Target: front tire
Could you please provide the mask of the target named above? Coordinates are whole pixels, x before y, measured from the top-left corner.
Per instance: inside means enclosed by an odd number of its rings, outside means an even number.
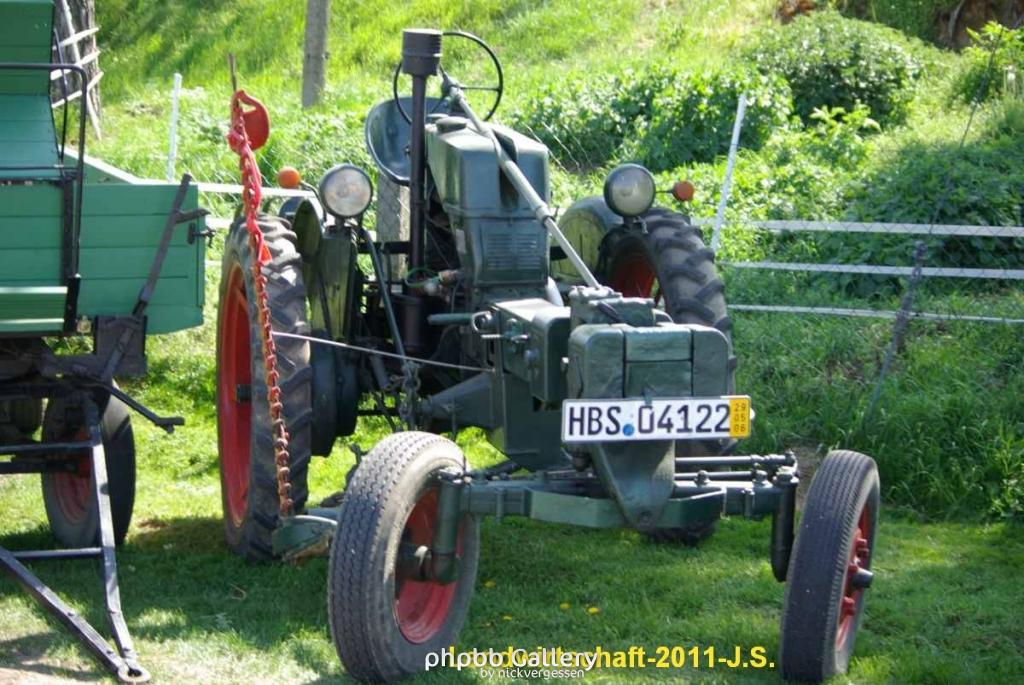
[[[275,459],[265,380],[264,355],[253,275],[254,258],[244,220],[238,219],[230,230],[225,246],[218,312],[217,369],[218,443],[226,544],[236,553],[251,560],[261,561],[273,558],[271,535],[280,521]],[[289,444],[291,496],[295,512],[303,511],[308,496],[307,479],[311,450],[311,375],[309,342],[290,338],[275,338],[281,398]],[[293,242],[295,236],[282,220],[264,215],[258,224],[271,255],[271,262],[263,267],[273,331],[308,335],[305,293],[301,272],[301,259]]]
[[[78,469],[74,472],[45,472],[41,476],[44,505],[52,533],[61,545],[70,548],[90,547],[99,543],[99,512],[93,489],[91,453],[84,450],[78,457]],[[115,544],[123,543],[130,525],[134,505],[136,477],[136,455],[133,432],[127,407],[114,397],[107,396],[104,402],[99,404],[101,437],[105,456],[112,524]],[[43,421],[43,438],[47,441],[85,440],[89,437],[81,408],[60,397],[48,401]]]
[[[396,564],[401,543],[429,546],[435,525],[439,471],[446,468],[462,468],[461,450],[449,440],[431,433],[403,432],[386,437],[363,458],[349,484],[339,512],[337,533],[332,545],[328,575],[328,608],[332,638],[346,670],[359,681],[390,682],[423,671],[425,655],[454,645],[467,613],[476,577],[479,554],[479,529],[477,520],[466,514],[459,523],[459,579],[448,584],[402,578]]]
[[[879,508],[879,479],[875,462],[865,455],[848,451],[834,451],[829,453],[816,473],[810,487],[789,567],[782,619],[780,654],[782,673],[785,679],[820,682],[847,669],[863,614],[865,596],[872,579],[871,568]]]

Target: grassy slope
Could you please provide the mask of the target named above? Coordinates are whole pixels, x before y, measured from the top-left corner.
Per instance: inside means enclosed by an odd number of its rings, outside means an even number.
[[[399,27],[416,24],[458,26],[492,38],[508,68],[511,99],[556,69],[596,70],[616,59],[637,60],[667,51],[693,68],[720,59],[769,13],[770,2],[699,0],[680,4],[624,0],[588,5],[585,13],[573,2],[417,2],[380,11],[378,2],[334,3],[328,104],[305,116],[297,109],[302,2],[183,2],[170,4],[101,0],[101,20],[110,51],[106,56],[106,137],[93,151],[142,175],[162,175],[170,72],[185,72],[183,168],[209,180],[233,180],[234,169],[221,137],[227,92],[224,53],[236,50],[247,87],[270,103],[278,134],[267,155],[277,160],[322,160],[359,142],[345,137],[368,104],[386,95],[386,73],[397,55]],[[136,523],[121,557],[127,614],[145,661],[161,682],[336,682],[340,669],[327,635],[323,593],[326,564],[319,559],[303,567],[250,566],[226,554],[221,542],[213,404],[213,327],[217,269],[211,269],[206,327],[150,341],[151,377],[128,388],[160,411],[184,413],[189,426],[168,437],[136,422],[141,474]],[[764,645],[775,655],[782,588],[772,580],[766,559],[768,525],[729,520],[715,539],[697,551],[651,545],[629,532],[596,533],[523,522],[485,523],[479,588],[460,644],[465,648],[554,645],[575,649],[665,644]],[[1015,679],[1024,669],[1024,633],[1008,606],[1024,556],[1024,538],[1018,525],[917,524],[892,515],[885,517],[877,584],[850,678],[857,682],[971,682]],[[884,335],[888,325],[815,330],[822,345],[809,356],[800,327],[787,325],[782,356],[763,333],[779,324],[752,320],[738,331],[737,345],[766,363],[741,367],[741,383],[763,389],[760,445],[793,444],[823,425],[841,434],[858,408],[846,385],[829,383],[830,376],[856,380],[858,369],[843,367],[842,360],[871,360],[871,340]],[[29,602],[4,586],[0,599],[0,664],[74,679],[91,677],[93,666],[65,635],[53,632]],[[48,544],[37,482],[22,477],[0,480],[1,531],[13,547]],[[40,566],[44,579],[62,588],[75,588],[70,597],[82,610],[97,600],[94,569],[88,563]],[[315,462],[312,491],[321,497],[339,488],[351,457],[339,447],[331,460]],[[820,392],[777,425],[768,420],[809,387],[783,381],[809,375]],[[691,676],[715,682],[773,681],[775,675],[713,672]],[[648,682],[654,674],[601,674],[587,682]],[[477,462],[494,458],[492,452],[470,435],[465,442]],[[477,682],[475,674],[441,675],[422,682]],[[370,445],[377,430],[363,430],[358,442]],[[688,674],[663,673],[664,680]]]

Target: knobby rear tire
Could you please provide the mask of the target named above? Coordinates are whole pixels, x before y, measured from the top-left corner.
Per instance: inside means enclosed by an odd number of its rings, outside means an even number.
[[[250,251],[248,231],[240,217],[233,225],[227,237],[223,259],[218,318],[218,427],[221,456],[220,466],[226,542],[232,551],[250,560],[263,561],[273,558],[271,535],[280,523],[278,486],[265,379],[263,350],[252,267],[255,256]],[[233,462],[225,453],[231,443],[225,434],[229,429],[222,414],[224,406],[230,405],[229,388],[222,381],[228,367],[225,363],[225,311],[231,272],[240,268],[248,314],[249,351],[251,362],[251,388],[248,409],[251,413],[251,429],[248,440],[239,440],[236,444],[248,444],[248,488],[240,521],[232,513],[227,470]],[[304,510],[308,496],[307,478],[311,452],[312,402],[311,398],[312,374],[309,345],[307,341],[276,337],[275,341],[282,403],[289,443],[291,496],[296,514]],[[301,273],[301,258],[295,247],[295,235],[284,220],[263,214],[258,224],[271,255],[271,261],[263,267],[273,331],[309,335],[305,289]]]

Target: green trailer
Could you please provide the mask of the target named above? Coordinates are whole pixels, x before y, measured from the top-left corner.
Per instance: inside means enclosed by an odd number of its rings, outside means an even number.
[[[0,474],[40,473],[47,518],[61,549],[11,552],[0,546],[0,564],[59,621],[73,631],[102,663],[124,681],[149,679],[138,663],[120,608],[114,547],[124,539],[130,523],[135,495],[135,449],[128,409],[135,410],[170,433],[182,420],[176,417],[160,417],[120,390],[114,378],[142,376],[146,371],[145,342],[147,334],[172,332],[201,324],[204,295],[205,225],[196,187],[186,175],[180,183],[135,182],[126,174],[86,159],[84,147],[87,100],[82,69],[62,63],[54,31],[53,0],[0,1],[0,256]],[[101,558],[107,608],[116,651],[23,565],[26,560],[87,558]],[[54,89],[66,103],[79,97],[77,114],[65,105],[56,123],[50,97]],[[84,344],[54,345],[69,336],[84,340]]]

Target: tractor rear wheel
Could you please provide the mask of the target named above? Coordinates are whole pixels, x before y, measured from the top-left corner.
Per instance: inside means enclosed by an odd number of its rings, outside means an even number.
[[[75,472],[44,472],[41,477],[44,505],[51,530],[61,545],[70,548],[90,547],[99,543],[99,512],[93,491],[91,452],[84,451],[76,455],[78,466]],[[117,399],[109,396],[100,405],[100,429],[106,464],[111,514],[115,544],[121,544],[125,539],[133,512],[136,480],[136,454],[132,427],[127,407]],[[43,423],[43,438],[47,441],[88,440],[88,433],[80,407],[70,404],[66,399],[54,398],[47,403]]]
[[[467,613],[474,586],[479,556],[479,528],[476,519],[466,514],[458,524],[458,579],[447,584],[414,576],[407,565],[398,564],[400,550],[429,548],[438,519],[438,474],[442,469],[463,467],[462,453],[456,444],[438,435],[420,432],[400,432],[384,438],[360,461],[342,502],[328,570],[328,606],[331,634],[338,653],[349,674],[362,681],[389,682],[424,670],[425,656],[454,645]]]
[[[870,457],[851,451],[832,451],[815,473],[809,490],[789,567],[782,619],[780,654],[782,674],[785,679],[819,682],[846,670],[851,657],[857,630],[862,620],[865,595],[872,581],[871,567],[879,508],[879,479],[876,464]]]
[[[731,341],[731,321],[728,315],[723,283],[716,270],[713,251],[704,244],[699,228],[692,226],[685,215],[655,206],[643,216],[646,232],[633,231],[609,233],[601,254],[600,280],[625,296],[650,298],[670,315],[674,322],[699,324],[719,329]],[[692,546],[713,535],[717,525],[717,519],[678,528],[657,530],[648,534],[651,539],[660,542],[676,542]],[[732,446],[717,442],[701,441],[677,442],[677,456],[692,456],[721,453]],[[729,365],[728,391],[733,392],[736,357],[730,354]]]
[[[275,456],[265,380],[263,341],[259,323],[253,273],[254,260],[244,220],[237,220],[228,234],[222,263],[217,336],[217,384],[218,442],[226,544],[235,552],[251,560],[272,559],[271,535],[280,522]],[[311,451],[311,396],[312,374],[308,341],[275,337],[281,398],[289,442],[291,496],[296,513],[302,511],[308,498],[307,477]],[[258,224],[271,255],[271,262],[263,267],[273,331],[309,335],[305,291],[301,273],[301,258],[294,245],[295,236],[282,219],[263,215]]]
[[[643,216],[646,232],[633,231],[609,233],[606,244],[602,247],[600,277],[603,282],[627,297],[642,297],[654,299],[656,306],[665,310],[676,323],[699,324],[719,329],[731,343],[732,322],[728,315],[723,282],[719,276],[714,261],[714,252],[705,245],[699,228],[692,225],[685,215],[655,206]],[[728,391],[733,392],[736,357],[730,354]]]

